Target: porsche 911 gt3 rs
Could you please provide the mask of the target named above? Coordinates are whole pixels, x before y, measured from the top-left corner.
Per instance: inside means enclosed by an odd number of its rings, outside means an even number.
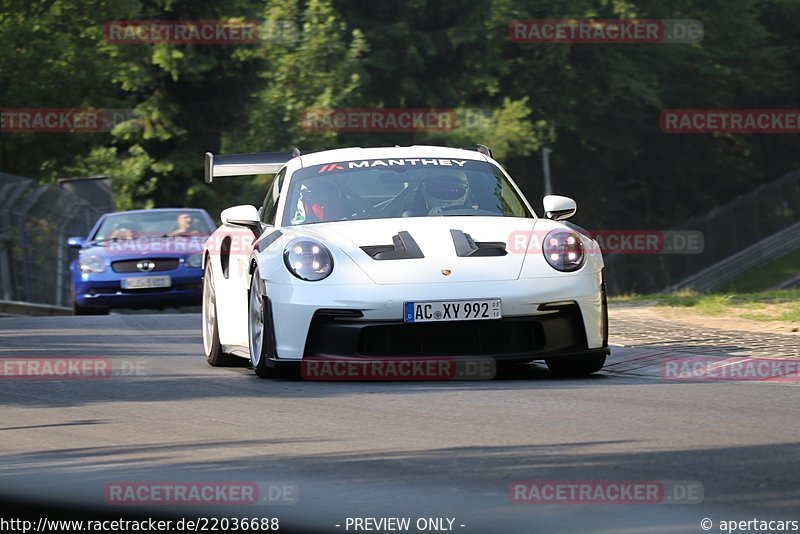
[[[205,355],[212,366],[223,366],[247,357],[259,377],[279,376],[282,368],[313,359],[450,358],[491,358],[498,363],[512,364],[543,360],[553,372],[588,375],[601,369],[608,353],[603,260],[596,243],[580,228],[563,221],[577,210],[574,200],[559,196],[544,197],[544,217],[538,217],[507,172],[479,145],[477,150],[427,146],[340,149],[304,154],[267,153],[217,156],[206,153],[206,182],[225,176],[275,174],[261,206],[239,205],[222,211],[222,224],[204,245],[203,336]]]

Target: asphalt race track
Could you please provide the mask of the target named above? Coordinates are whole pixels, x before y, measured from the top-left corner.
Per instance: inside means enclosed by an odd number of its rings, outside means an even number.
[[[618,345],[606,371],[585,379],[554,379],[542,364],[492,381],[428,382],[326,382],[259,380],[248,367],[210,368],[202,355],[199,314],[112,315],[105,317],[0,318],[0,358],[75,357],[109,358],[113,373],[101,379],[37,380],[4,377],[0,382],[0,494],[4,496],[124,513],[138,511],[195,517],[218,515],[279,518],[283,525],[297,525],[319,532],[356,532],[346,518],[409,517],[413,525],[420,518],[450,518],[431,531],[491,533],[538,532],[701,532],[700,520],[710,518],[716,533],[721,520],[800,520],[800,428],[797,383],[669,381],[625,361],[643,359],[642,350],[706,353],[712,349],[747,351],[747,343],[783,348],[791,356],[795,337],[765,334],[734,339],[734,334],[667,323],[649,325],[630,316],[612,313],[612,342]],[[509,489],[513,482],[532,481],[682,481],[702,484],[702,503],[564,504],[513,503]],[[135,505],[107,502],[109,484],[190,482],[251,482],[268,489],[259,504]]]

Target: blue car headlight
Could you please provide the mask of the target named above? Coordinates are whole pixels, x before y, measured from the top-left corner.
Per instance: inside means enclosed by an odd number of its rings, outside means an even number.
[[[102,257],[94,255],[82,255],[79,260],[79,266],[82,273],[100,273],[106,271],[106,264]]]
[[[307,281],[316,281],[321,280],[329,276],[333,268],[333,260],[329,250],[321,242],[308,238],[297,238],[289,242],[284,251],[284,262],[287,268],[294,276]]]
[[[202,268],[202,253],[196,253],[190,255],[186,258],[184,263],[186,267],[197,268]]]

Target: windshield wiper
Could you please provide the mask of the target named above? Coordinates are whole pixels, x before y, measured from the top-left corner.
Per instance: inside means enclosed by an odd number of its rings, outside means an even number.
[[[190,232],[183,232],[179,233],[162,234],[162,235],[158,236],[162,238],[169,237],[191,237],[199,235],[201,235]]]
[[[95,239],[87,242],[90,243],[100,243],[107,242],[109,241],[114,242],[122,240],[127,240],[134,239],[134,237],[110,237],[112,238]]]

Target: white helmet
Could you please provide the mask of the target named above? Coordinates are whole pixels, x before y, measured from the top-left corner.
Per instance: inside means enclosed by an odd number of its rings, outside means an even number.
[[[427,206],[429,210],[438,208],[439,209],[452,206],[464,205],[469,189],[469,184],[465,175],[447,174],[435,175],[425,178],[422,185],[424,198]]]

